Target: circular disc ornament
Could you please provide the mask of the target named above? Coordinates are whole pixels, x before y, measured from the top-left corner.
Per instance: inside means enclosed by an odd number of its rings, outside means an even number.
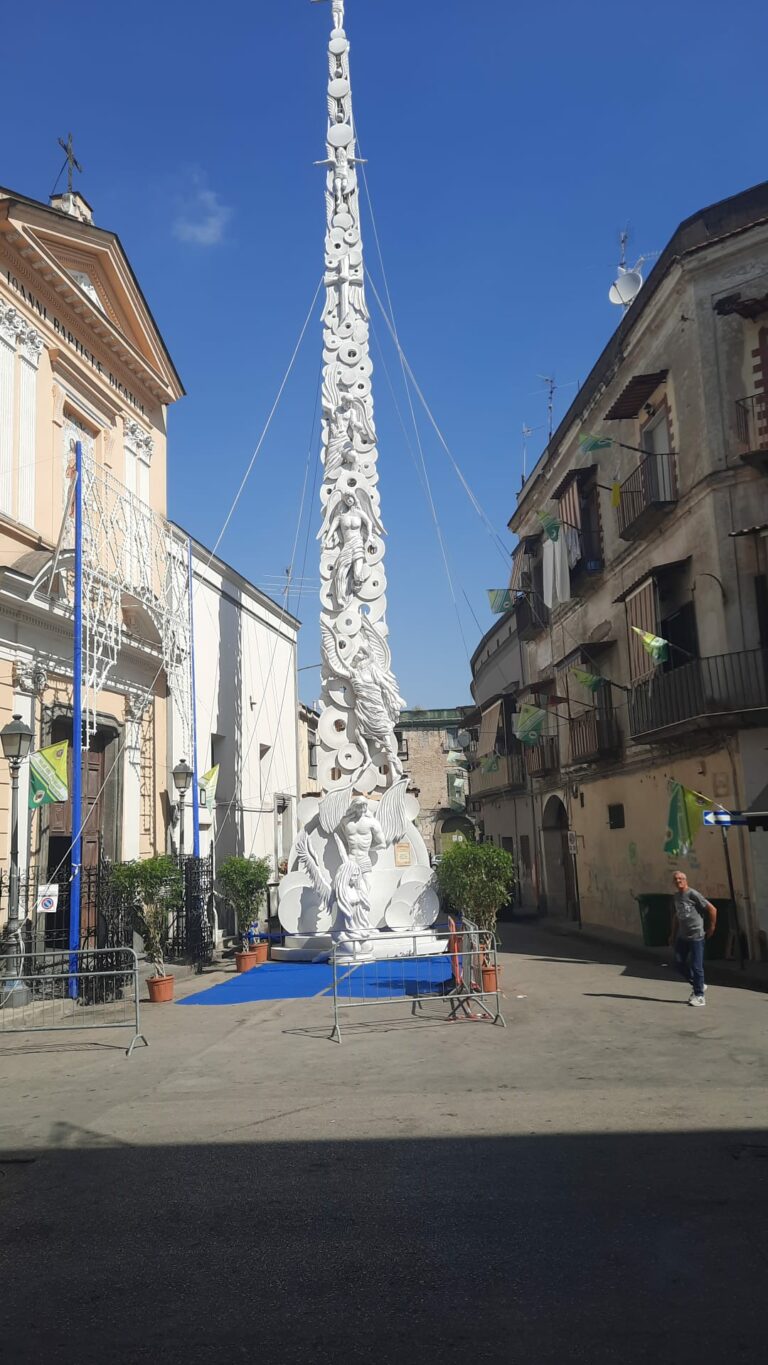
[[[337,78],[331,81],[328,86],[328,93],[331,98],[336,99],[341,99],[347,96],[350,91],[350,84],[349,79],[343,78]]]
[[[368,602],[372,602],[382,596],[386,588],[386,579],[383,570],[375,567],[358,590],[358,597],[362,600]]]
[[[360,768],[364,761],[363,755],[360,749],[355,745],[349,744],[339,749],[337,753],[337,760],[338,766],[346,772],[352,772]]]
[[[354,220],[352,215],[346,211],[341,211],[334,214],[332,220],[333,227],[341,229],[345,231],[352,227]]]
[[[330,146],[336,148],[346,148],[353,141],[354,135],[352,128],[349,124],[344,123],[342,124],[334,124],[329,128],[327,136],[327,141]]]
[[[320,718],[317,731],[319,740],[329,749],[336,749],[347,744],[348,740],[347,729],[347,714],[336,707],[330,706],[325,709]]]
[[[379,769],[371,763],[355,781],[355,788],[361,792],[366,794],[374,791],[378,785],[380,777]]]
[[[356,366],[360,364],[364,358],[362,352],[361,346],[353,341],[344,344],[340,347],[338,358],[344,365],[351,366]]]
[[[337,30],[331,37],[329,44],[329,51],[332,55],[337,56],[341,55],[347,51],[349,45],[347,39],[341,30]]]
[[[358,634],[361,628],[361,618],[358,610],[354,609],[347,609],[340,614],[333,623],[333,627],[337,634],[352,637]]]
[[[417,797],[412,793],[408,793],[405,799],[405,803],[404,807],[406,816],[410,821],[414,822],[418,816],[421,808]]]
[[[371,536],[366,545],[366,560],[369,564],[374,565],[379,563],[383,557],[385,548],[383,540],[377,536]]]

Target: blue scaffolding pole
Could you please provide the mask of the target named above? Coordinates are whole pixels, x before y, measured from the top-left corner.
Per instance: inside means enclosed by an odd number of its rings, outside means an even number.
[[[193,778],[192,789],[193,857],[200,858],[199,784],[198,761],[196,689],[193,595],[193,567],[191,539],[188,539],[188,579],[190,638],[190,664],[192,759]]]
[[[72,788],[71,798],[72,826],[69,934],[70,962],[69,996],[75,998],[78,993],[78,954],[80,947],[80,919],[82,840],[82,756],[83,746],[82,701],[83,666],[82,653],[83,637],[83,566],[82,543],[83,481],[82,443],[77,441],[75,447],[76,456],[75,479],[75,569],[74,602],[73,683]]]

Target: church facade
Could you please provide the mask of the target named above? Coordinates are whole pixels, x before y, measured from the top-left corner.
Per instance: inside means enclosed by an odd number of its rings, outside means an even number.
[[[18,713],[34,731],[33,749],[71,737],[73,681],[73,482],[76,442],[83,450],[84,558],[87,566],[86,673],[91,677],[86,712],[90,735],[84,766],[83,866],[94,865],[102,854],[113,859],[145,856],[166,848],[171,767],[182,755],[168,753],[167,716],[169,683],[180,687],[186,662],[178,650],[171,668],[167,641],[171,632],[167,582],[178,583],[176,613],[182,611],[185,543],[166,520],[166,422],[168,407],[184,394],[181,383],[117,235],[95,225],[90,207],[80,194],[68,192],[44,204],[0,187],[0,727]],[[74,819],[69,801],[27,811],[28,764],[23,766],[20,806],[20,866],[34,867],[42,880],[65,873]],[[0,763],[0,864],[7,866],[9,839],[9,787],[7,766]]]

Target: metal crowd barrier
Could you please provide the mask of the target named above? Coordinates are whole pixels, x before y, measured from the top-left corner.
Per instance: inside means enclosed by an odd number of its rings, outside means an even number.
[[[127,948],[83,949],[73,952],[60,950],[26,953],[19,947],[5,943],[0,961],[0,1035],[31,1032],[88,1031],[106,1029],[132,1029],[133,1037],[125,1055],[130,1056],[137,1043],[149,1044],[140,1029],[138,961],[135,951]]]
[[[388,933],[377,936],[375,943],[380,952],[384,947],[387,954],[359,964],[349,962],[349,945],[335,944],[331,953],[333,1006],[333,1027],[330,1038],[341,1043],[341,1015],[344,1010],[409,1003],[412,1018],[424,1012],[427,1005],[442,1006],[446,1022],[487,1020],[507,1027],[501,1009],[497,945],[495,935],[467,925],[458,930],[451,922],[439,941],[444,946],[438,951],[424,953],[425,932]]]

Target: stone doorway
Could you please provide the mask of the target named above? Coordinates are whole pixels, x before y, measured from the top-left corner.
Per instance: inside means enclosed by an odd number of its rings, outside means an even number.
[[[566,807],[560,797],[553,795],[548,798],[544,807],[542,822],[542,838],[547,910],[549,914],[577,920],[578,910],[574,861],[569,845],[569,822]]]

